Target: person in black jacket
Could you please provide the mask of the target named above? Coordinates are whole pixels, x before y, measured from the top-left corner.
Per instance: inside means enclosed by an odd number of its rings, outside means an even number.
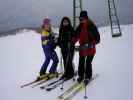
[[[63,55],[64,69],[64,73],[62,77],[60,78],[63,79],[67,79],[65,80],[71,79],[74,75],[74,69],[72,61],[73,61],[74,50],[74,46],[71,41],[74,34],[74,30],[72,26],[69,18],[68,17],[64,17],[61,22],[60,26],[59,33],[58,43],[61,49],[62,57]]]

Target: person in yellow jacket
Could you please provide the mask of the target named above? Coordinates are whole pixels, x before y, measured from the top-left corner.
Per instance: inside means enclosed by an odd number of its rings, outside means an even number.
[[[52,31],[51,20],[49,18],[45,18],[47,19],[44,19],[42,27],[41,36],[42,46],[45,56],[45,61],[42,66],[40,70],[40,76],[43,75],[47,74],[46,73],[47,68],[50,62],[50,60],[53,60],[53,63],[51,67],[49,72],[54,74],[55,73],[56,73],[57,66],[59,61],[58,58],[58,57],[55,51],[56,44],[55,41],[54,33]]]

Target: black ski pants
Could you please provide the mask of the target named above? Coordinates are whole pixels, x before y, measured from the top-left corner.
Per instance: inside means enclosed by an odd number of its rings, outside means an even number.
[[[94,57],[95,56],[80,56],[79,58],[79,62],[78,73],[79,77],[87,79],[85,78],[90,79],[92,78],[92,61]]]
[[[69,48],[61,48],[61,52],[63,57],[64,67],[65,72],[64,73],[65,77],[70,77],[74,75],[74,72],[73,61],[74,49],[71,49],[71,51],[69,51]]]

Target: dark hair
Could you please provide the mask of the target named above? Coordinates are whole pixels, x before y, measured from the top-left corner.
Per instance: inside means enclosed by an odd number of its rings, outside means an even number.
[[[63,32],[65,26],[63,26],[64,19],[65,20],[69,21],[68,22],[68,26],[67,27],[68,29],[72,29],[72,25],[70,19],[69,18],[65,16],[65,17],[62,18],[60,26],[59,32]]]

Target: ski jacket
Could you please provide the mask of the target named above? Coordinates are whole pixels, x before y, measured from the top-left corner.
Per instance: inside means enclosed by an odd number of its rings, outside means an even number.
[[[64,28],[66,29],[61,29],[59,32],[58,45],[62,48],[68,48],[68,44],[69,42],[72,46],[71,42],[72,44],[72,39],[74,35],[74,31],[73,28]]]
[[[80,50],[80,56],[94,56],[96,52],[96,46],[95,45],[100,42],[100,37],[97,27],[92,23],[86,27],[83,26],[85,25],[80,24],[77,28],[75,33],[76,33],[74,38],[73,39],[74,44],[75,43],[79,40],[80,47],[84,46],[84,45],[88,44],[90,46],[88,48],[84,50]]]
[[[53,38],[52,33],[49,32],[44,30],[43,28],[41,34],[42,45],[45,49],[49,50],[53,50],[55,48],[54,37]]]

